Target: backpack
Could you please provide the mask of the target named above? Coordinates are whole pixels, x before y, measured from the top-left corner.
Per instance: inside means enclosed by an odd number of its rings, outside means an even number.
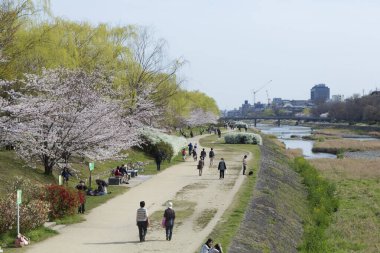
[[[215,156],[214,151],[210,151],[209,154],[210,159],[211,158]]]

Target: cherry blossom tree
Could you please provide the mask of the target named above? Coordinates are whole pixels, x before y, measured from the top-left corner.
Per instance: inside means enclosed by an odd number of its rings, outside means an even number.
[[[202,110],[203,109],[196,109],[192,111],[191,111],[190,115],[185,120],[186,125],[190,126],[191,127],[204,125],[209,124],[216,124],[218,119],[218,116],[211,112]]]
[[[54,166],[60,163],[66,163],[73,157],[84,157],[98,160],[111,158],[117,156],[121,151],[129,148],[139,143],[138,127],[144,124],[144,119],[156,115],[153,103],[147,98],[137,99],[134,108],[125,107],[126,102],[120,99],[120,95],[111,86],[111,81],[106,79],[99,70],[89,74],[80,70],[56,69],[58,70],[44,70],[41,75],[26,75],[22,90],[18,92],[10,91],[11,102],[1,107],[0,112],[7,115],[3,119],[3,128],[8,134],[6,135],[14,145],[18,154],[25,160],[38,159],[44,164],[45,174],[51,175]]]

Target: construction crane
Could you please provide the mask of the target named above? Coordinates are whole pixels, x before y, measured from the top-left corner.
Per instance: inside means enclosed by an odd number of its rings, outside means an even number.
[[[267,82],[262,86],[258,89],[257,90],[253,90],[253,106],[255,106],[256,100],[256,93],[260,91],[261,90],[270,83],[273,81],[271,80],[270,80]]]
[[[270,105],[270,100],[268,92],[268,90],[266,90],[266,94],[268,103],[268,108]]]

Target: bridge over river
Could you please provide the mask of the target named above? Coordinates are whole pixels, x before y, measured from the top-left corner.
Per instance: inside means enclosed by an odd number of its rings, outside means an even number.
[[[225,122],[232,121],[253,121],[254,123],[255,128],[258,120],[275,120],[277,121],[277,125],[280,126],[281,124],[281,120],[293,120],[297,122],[298,125],[301,121],[312,122],[330,122],[331,120],[330,118],[324,117],[319,117],[291,116],[247,116],[243,117],[221,117],[220,120]]]

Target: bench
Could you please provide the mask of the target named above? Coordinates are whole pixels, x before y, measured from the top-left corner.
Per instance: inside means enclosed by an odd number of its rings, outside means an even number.
[[[118,185],[122,184],[122,178],[120,177],[109,177],[108,180],[108,184],[111,185]]]
[[[138,170],[134,169],[127,169],[127,174],[131,176],[132,177],[138,176]]]

